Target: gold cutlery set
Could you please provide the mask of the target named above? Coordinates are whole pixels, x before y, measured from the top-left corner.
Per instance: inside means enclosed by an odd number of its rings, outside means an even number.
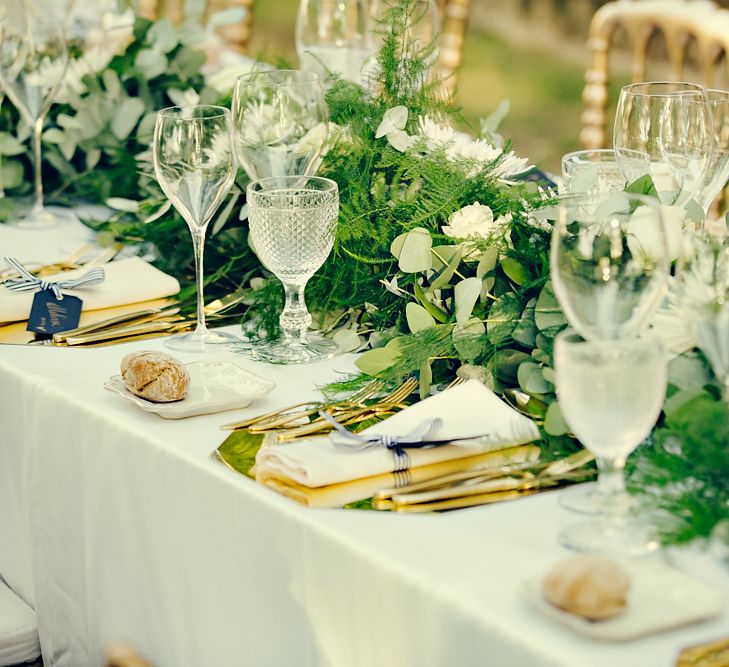
[[[152,301],[91,311],[82,313],[80,327],[59,333],[48,339],[35,339],[32,334],[26,331],[24,321],[0,326],[0,343],[82,347],[103,346],[151,338],[183,332],[194,328],[196,322],[194,318],[184,316],[181,312],[190,309],[172,299],[157,299]],[[28,264],[29,269],[37,276],[44,277],[79,269],[88,269],[105,264],[113,259],[119,251],[119,246],[103,249],[99,249],[87,243],[62,260],[51,264],[39,265]],[[216,320],[216,325],[225,323],[226,313],[245,298],[246,292],[239,289],[228,295],[210,302],[205,308],[205,315]],[[12,269],[0,273],[0,282],[18,276]]]
[[[449,510],[495,503],[594,478],[595,470],[589,464],[595,459],[588,451],[582,450],[564,458],[545,462],[539,460],[540,450],[534,444],[503,450],[510,455],[519,450],[517,458],[506,456],[506,464],[494,466],[483,461],[500,455],[498,450],[487,455],[470,456],[459,460],[433,464],[409,471],[418,482],[404,485],[394,483],[402,481],[402,476],[384,475],[379,479],[364,479],[332,485],[331,492],[327,489],[306,489],[295,483],[280,479],[266,479],[266,485],[305,504],[320,506],[331,506],[326,499],[347,498],[349,490],[366,489],[372,493],[372,509],[412,513]],[[264,436],[263,446],[273,446],[301,438],[324,435],[332,431],[332,425],[318,415],[324,410],[352,431],[358,431],[408,406],[408,397],[419,387],[416,378],[410,378],[383,397],[377,397],[384,389],[384,383],[378,380],[371,381],[346,400],[330,402],[311,402],[301,403],[245,420],[224,425],[222,429],[247,432],[251,437]],[[236,469],[227,459],[225,442],[218,453],[225,463]],[[463,381],[457,378],[449,387],[458,385]],[[244,474],[250,474],[251,470],[238,470]]]

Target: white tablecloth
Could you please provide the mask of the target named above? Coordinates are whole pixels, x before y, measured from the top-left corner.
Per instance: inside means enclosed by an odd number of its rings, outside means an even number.
[[[351,356],[300,368],[264,366],[229,353],[219,355],[278,382],[273,394],[247,410],[171,422],[143,412],[102,388],[103,381],[116,372],[120,358],[131,349],[162,348],[162,340],[87,350],[0,345],[0,574],[36,610],[46,666],[70,667],[100,666],[105,645],[128,639],[158,667],[210,667],[217,665],[289,667],[484,667],[615,667],[669,667],[681,647],[727,634],[729,613],[711,622],[623,645],[600,644],[574,635],[537,614],[520,598],[519,584],[567,555],[556,543],[557,531],[578,517],[560,509],[553,493],[505,504],[435,516],[414,516],[344,510],[316,510],[298,506],[209,458],[226,434],[218,428],[222,423],[316,396],[314,381],[325,382],[352,368]]]

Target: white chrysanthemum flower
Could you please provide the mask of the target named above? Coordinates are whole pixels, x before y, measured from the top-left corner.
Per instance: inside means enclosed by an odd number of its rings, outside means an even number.
[[[506,183],[512,182],[515,176],[528,171],[531,167],[527,159],[519,158],[512,152],[505,153],[499,148],[482,139],[474,139],[462,132],[458,132],[450,126],[438,123],[427,116],[423,116],[418,119],[418,125],[420,138],[424,139],[428,150],[434,150],[444,149],[447,157],[452,160],[462,159],[478,163],[468,174],[472,175],[481,169],[483,165],[492,163],[498,160],[491,173],[500,181]]]

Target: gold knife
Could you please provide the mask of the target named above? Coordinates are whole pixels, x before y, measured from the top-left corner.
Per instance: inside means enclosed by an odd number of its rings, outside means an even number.
[[[180,309],[176,307],[171,308],[153,309],[149,309],[137,311],[109,318],[101,321],[54,334],[53,339],[54,344],[65,342],[70,337],[75,337],[80,335],[116,327],[123,324],[129,325],[134,324],[139,324],[157,319],[163,317],[178,315]]]

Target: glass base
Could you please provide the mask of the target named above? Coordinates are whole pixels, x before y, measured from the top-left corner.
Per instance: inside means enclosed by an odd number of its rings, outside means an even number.
[[[35,230],[41,231],[50,229],[76,221],[77,217],[71,209],[59,207],[44,207],[38,210],[31,210],[22,218],[11,222],[12,225],[20,229],[32,231]]]
[[[604,509],[604,503],[600,498],[597,488],[597,482],[587,482],[565,488],[559,494],[558,501],[561,507],[570,511],[581,514],[593,516],[598,516],[602,514]]]
[[[570,525],[559,534],[559,542],[563,547],[577,552],[601,554],[617,557],[634,557],[644,555],[658,549],[660,545],[647,527],[629,520],[622,519],[618,520],[600,520]]]
[[[238,337],[226,332],[204,330],[178,335],[168,338],[165,342],[165,347],[175,350],[200,353],[217,352],[221,351],[221,346],[235,344],[239,342]]]
[[[288,364],[307,363],[337,356],[340,352],[339,346],[333,341],[314,334],[308,334],[303,341],[288,340],[284,338],[270,342],[250,343],[250,347],[244,350],[251,358],[257,361],[280,364]]]

